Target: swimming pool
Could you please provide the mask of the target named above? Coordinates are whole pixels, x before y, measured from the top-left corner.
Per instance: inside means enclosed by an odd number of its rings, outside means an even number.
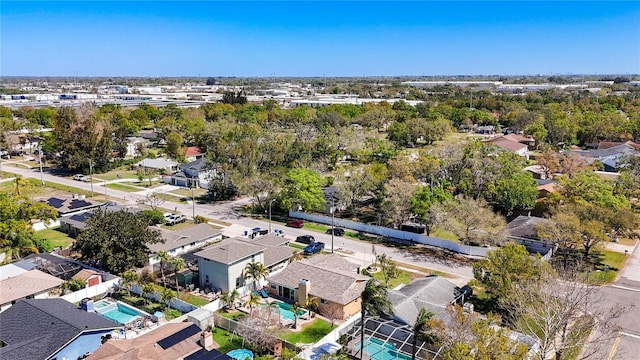
[[[143,314],[139,311],[131,307],[126,305],[119,302],[114,302],[104,299],[95,303],[94,307],[99,315],[114,321],[122,325],[130,323],[136,320],[141,318]]]
[[[283,319],[294,321],[295,317],[293,311],[291,311],[291,305],[288,304],[277,300],[273,301],[273,302],[277,304],[279,308],[280,309],[278,309],[274,311],[279,311],[280,315]],[[307,312],[306,310],[299,310],[298,313],[298,318],[299,318]],[[267,306],[267,304],[262,304],[263,308]]]
[[[411,360],[411,356],[406,355],[399,352],[396,348],[394,344],[390,343],[385,343],[378,339],[373,338],[369,339],[365,339],[365,344],[364,349],[367,353],[371,359],[378,360]],[[356,349],[360,349],[361,344],[359,341],[356,345]]]
[[[250,360],[254,359],[253,358],[253,354],[250,350],[246,349],[238,349],[227,352],[227,355],[237,360],[244,360],[248,358]]]

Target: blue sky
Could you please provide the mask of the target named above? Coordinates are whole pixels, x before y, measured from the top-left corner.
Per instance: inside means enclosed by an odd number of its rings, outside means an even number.
[[[472,75],[640,73],[640,1],[614,2],[525,2],[521,1],[475,2],[449,1],[445,2],[291,1],[286,2],[156,1],[127,2],[109,1],[48,1],[42,2],[1,0],[0,5],[0,75],[63,76],[315,76]]]

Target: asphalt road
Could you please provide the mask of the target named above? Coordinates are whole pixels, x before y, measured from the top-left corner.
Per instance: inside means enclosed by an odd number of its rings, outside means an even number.
[[[625,307],[624,314],[613,321],[620,328],[615,337],[609,339],[602,344],[598,344],[593,347],[597,350],[592,359],[615,360],[640,360],[640,247],[636,246],[634,251],[630,254],[625,267],[617,279],[613,284],[601,288],[601,306],[610,307],[620,305]]]
[[[176,211],[189,216],[198,215],[232,224],[222,229],[223,234],[231,237],[243,235],[244,231],[257,227],[268,229],[270,222],[241,216],[235,209],[249,203],[250,199],[245,198],[234,201],[220,202],[204,204],[196,204],[180,202],[167,202],[161,205],[164,208]],[[405,249],[375,245],[376,254],[386,254],[396,261],[416,266],[439,271],[452,275],[450,279],[460,287],[473,278],[471,267],[459,264],[449,259],[436,258],[418,254]],[[334,236],[333,248],[341,254],[346,256],[349,260],[359,264],[367,265],[371,263],[373,259],[371,243],[350,238]],[[286,228],[281,224],[271,223],[272,229],[277,228],[283,230],[286,238],[293,240],[299,235],[312,234],[317,240],[325,243],[327,251],[332,249],[331,235],[302,229]],[[124,204],[134,205],[145,199],[146,195],[133,192],[129,192],[107,188],[106,192],[109,200]],[[42,175],[43,180],[83,189],[91,192],[91,184],[87,182],[75,181],[69,178],[55,175],[45,172]],[[30,178],[41,179],[40,169],[28,169],[10,166],[4,163],[1,170]],[[98,195],[105,194],[104,182],[93,182],[93,192]],[[99,178],[99,174],[94,177]]]

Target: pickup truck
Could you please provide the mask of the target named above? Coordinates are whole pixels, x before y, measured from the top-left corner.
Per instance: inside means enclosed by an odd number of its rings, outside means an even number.
[[[166,225],[171,226],[176,224],[181,223],[186,221],[186,217],[183,215],[172,214],[172,215],[167,218],[166,219]]]
[[[303,251],[305,255],[309,255],[318,253],[325,248],[325,244],[322,242],[313,242],[303,249]]]

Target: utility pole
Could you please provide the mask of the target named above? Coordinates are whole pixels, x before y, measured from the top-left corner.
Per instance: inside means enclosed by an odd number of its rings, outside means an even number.
[[[191,189],[192,207],[192,217],[195,221],[195,204],[194,191],[194,187],[192,183]]]
[[[43,156],[42,148],[40,145],[38,148],[39,161],[39,165],[41,178],[41,183],[43,187],[45,184],[43,178],[43,162],[42,164]]]
[[[93,187],[93,177],[92,179],[93,171],[93,166],[92,159],[89,159],[90,173],[90,184],[91,192],[91,196],[92,198],[94,194]]]
[[[332,196],[332,205],[331,209],[332,219],[331,241],[331,252],[333,255],[334,251],[334,235],[335,229],[334,225],[335,203],[335,197],[333,193]]]
[[[273,202],[277,199],[271,199],[269,203],[269,233],[271,233],[271,218],[272,210],[272,206]]]

